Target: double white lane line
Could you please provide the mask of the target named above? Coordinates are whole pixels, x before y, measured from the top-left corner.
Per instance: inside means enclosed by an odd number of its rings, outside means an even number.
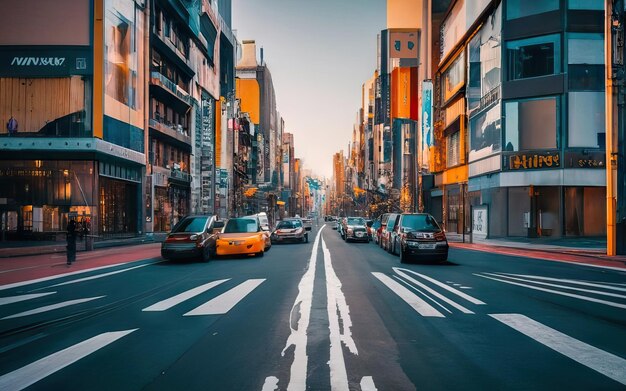
[[[352,354],[358,355],[357,347],[352,337],[351,330],[352,325],[349,308],[342,290],[342,285],[334,270],[330,253],[321,236],[324,226],[316,236],[313,246],[307,270],[301,279],[298,286],[299,291],[290,314],[290,324],[291,332],[282,353],[282,357],[290,347],[294,346],[294,356],[290,371],[290,378],[287,387],[287,391],[306,391],[308,356],[306,351],[308,340],[307,332],[310,321],[310,316],[313,303],[313,292],[316,269],[316,263],[320,240],[322,244],[327,295],[327,310],[329,321],[330,343],[330,358],[329,362],[331,390],[336,391],[349,390],[349,385],[343,350],[344,344]],[[278,389],[279,379],[274,376],[270,376],[265,379],[262,391],[272,391]],[[376,391],[377,389],[371,376],[362,377],[360,384],[362,391]],[[298,318],[297,326],[294,328],[293,318]]]

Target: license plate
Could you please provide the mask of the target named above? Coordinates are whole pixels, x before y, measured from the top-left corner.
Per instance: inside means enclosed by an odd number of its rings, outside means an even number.
[[[243,241],[234,241],[230,243],[232,244],[230,245],[234,245],[237,246],[243,244]]]
[[[436,248],[436,244],[419,244],[418,247],[420,249],[427,249],[431,250]]]
[[[362,237],[363,235],[363,233],[359,232],[357,232],[356,235],[358,237]]]

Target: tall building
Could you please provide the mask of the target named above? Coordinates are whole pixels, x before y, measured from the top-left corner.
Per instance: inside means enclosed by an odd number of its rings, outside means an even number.
[[[147,76],[144,70],[148,51],[145,32],[149,28],[143,2],[61,0],[53,2],[22,0],[3,7],[0,19],[0,116],[7,127],[0,128],[0,210],[2,214],[3,228],[9,237],[20,239],[53,239],[64,230],[69,219],[74,218],[91,226],[91,232],[101,237],[142,233],[144,229],[143,199],[146,153],[145,133]],[[72,29],[59,29],[59,25],[67,25],[69,20],[72,24]]]
[[[433,193],[442,196],[442,218],[449,231],[463,232],[471,229],[469,207],[487,214],[482,234],[494,237],[511,236],[599,236],[605,234],[605,195],[604,50],[603,1],[585,2],[575,0],[532,2],[517,0],[504,0],[500,2],[484,1],[474,2],[454,1],[441,27],[440,58],[434,95],[436,99],[435,154],[445,159],[433,162],[433,171],[439,172]],[[464,174],[467,166],[466,186]]]

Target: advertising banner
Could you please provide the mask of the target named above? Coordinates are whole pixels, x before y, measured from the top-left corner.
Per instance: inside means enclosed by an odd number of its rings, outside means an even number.
[[[421,130],[422,150],[426,150],[433,145],[433,121],[432,117],[433,105],[433,84],[431,80],[424,80],[422,83],[422,89]]]

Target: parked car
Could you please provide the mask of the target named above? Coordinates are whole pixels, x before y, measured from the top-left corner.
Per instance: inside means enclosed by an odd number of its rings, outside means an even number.
[[[417,214],[402,214],[399,219],[398,225],[398,241],[396,249],[402,263],[415,259],[430,259],[442,262],[447,261],[449,246],[445,233],[432,215],[425,213],[419,213]]]
[[[271,231],[271,228],[267,214],[265,212],[261,212],[255,215],[257,216],[257,217],[261,226],[264,231],[269,232]]]
[[[330,216],[328,220],[329,223],[331,228],[334,230],[337,230],[339,225],[339,223],[338,219],[332,216]]]
[[[344,217],[340,217],[338,223],[338,228],[337,230],[341,237],[341,238],[345,240],[345,236],[346,222],[346,218]]]
[[[369,226],[371,239],[374,243],[378,244],[379,238],[379,230],[382,226],[380,221],[381,220],[377,219],[372,222],[372,224],[370,228]]]
[[[254,255],[262,257],[267,250],[271,247],[271,241],[261,227],[258,219],[251,217],[236,218],[229,219],[216,241],[216,255],[220,256],[225,255]]]
[[[279,243],[289,241],[308,242],[308,232],[305,228],[301,219],[292,218],[294,219],[285,219],[277,223],[276,228],[272,233],[271,239],[273,243]]]
[[[306,231],[311,231],[312,227],[312,220],[309,218],[304,218],[303,220],[302,218],[303,225]]]
[[[380,239],[381,241],[381,247],[386,251],[390,252],[391,246],[390,244],[391,240],[391,233],[393,232],[394,228],[400,214],[391,213],[389,214],[385,228],[382,230]]]
[[[369,238],[367,232],[366,222],[364,218],[360,217],[348,217],[346,220],[346,224],[345,229],[344,238],[346,242],[355,241],[363,241],[368,242]]]
[[[217,216],[205,216],[197,215],[195,216],[187,216],[177,223],[173,228],[164,241],[161,246],[161,256],[165,259],[170,260],[184,258],[200,258],[205,263],[215,256],[216,250],[216,242],[218,234],[224,226],[224,221],[217,220]]]

